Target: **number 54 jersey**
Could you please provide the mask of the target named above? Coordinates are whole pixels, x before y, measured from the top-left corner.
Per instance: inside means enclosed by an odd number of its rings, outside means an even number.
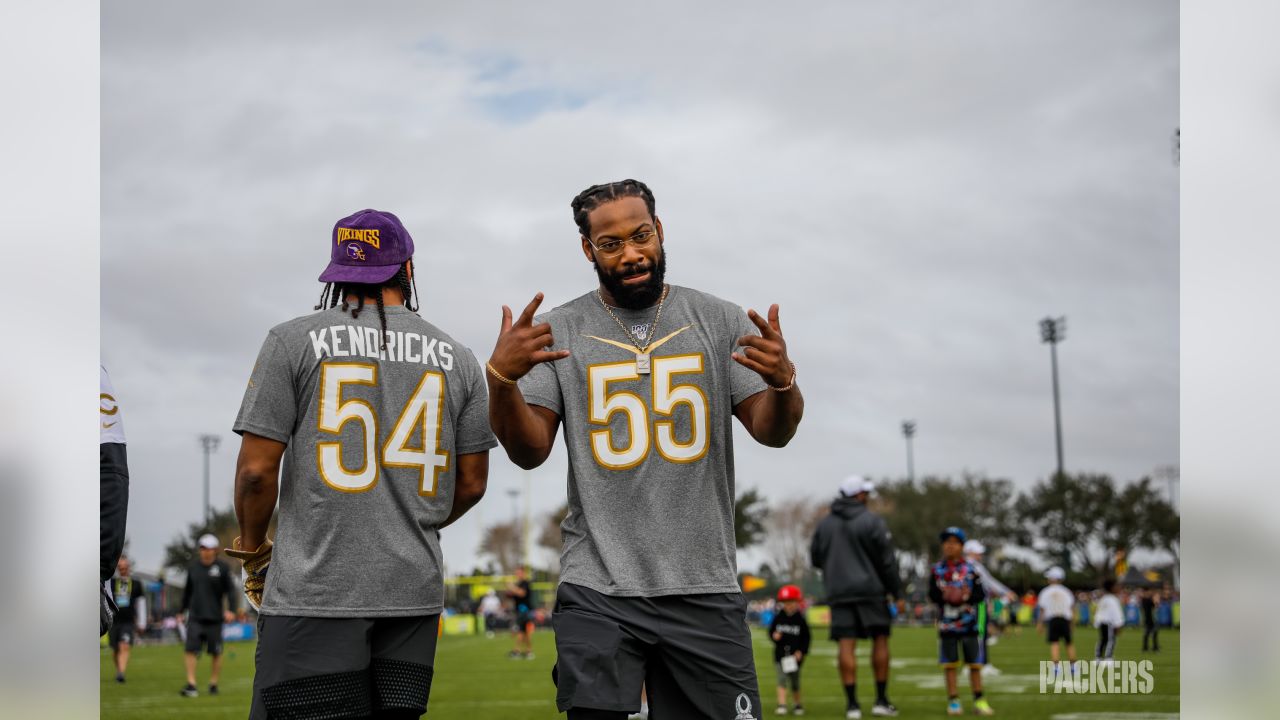
[[[369,302],[356,318],[336,307],[281,324],[269,332],[250,377],[234,429],[286,443],[281,469],[278,526],[262,604],[263,614],[326,617],[369,617],[423,615],[439,612],[443,605],[442,559],[436,529],[453,507],[456,456],[485,451],[497,445],[487,419],[487,394],[481,368],[471,351],[403,306],[386,306],[387,334],[383,345],[377,307]]]
[[[639,311],[612,308],[611,318],[593,291],[538,318],[551,324],[556,350],[570,349],[571,357],[537,366],[518,382],[527,402],[549,408],[561,417],[568,456],[568,515],[562,525],[561,579],[614,597],[737,592],[734,523],[733,408],[744,399],[767,388],[760,376],[732,360],[738,338],[758,331],[740,307],[698,291],[672,285],[654,329],[656,308]],[[629,334],[649,344],[642,354]]]

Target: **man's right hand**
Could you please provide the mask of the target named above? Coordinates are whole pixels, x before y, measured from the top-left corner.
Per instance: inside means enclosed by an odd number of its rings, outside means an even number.
[[[569,350],[549,351],[543,349],[554,344],[550,323],[533,324],[533,318],[544,297],[539,291],[513,324],[511,309],[504,304],[500,334],[489,362],[489,374],[497,373],[510,382],[525,376],[536,364],[562,359],[569,356]]]

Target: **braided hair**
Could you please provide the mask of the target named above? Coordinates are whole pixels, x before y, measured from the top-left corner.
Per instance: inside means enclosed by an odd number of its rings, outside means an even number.
[[[624,197],[639,197],[643,199],[651,217],[656,217],[654,196],[650,189],[642,182],[631,178],[619,181],[591,186],[577,195],[571,203],[575,223],[584,237],[590,237],[591,233],[588,216],[591,211],[608,202]]]
[[[387,325],[382,290],[386,288],[395,288],[401,292],[405,307],[412,312],[417,312],[418,308],[417,300],[416,279],[411,280],[408,270],[411,266],[411,259],[400,266],[395,275],[381,284],[344,283],[340,282],[327,283],[323,288],[319,303],[314,307],[315,311],[337,307],[340,302],[343,312],[350,311],[353,318],[357,318],[365,306],[366,298],[371,297],[375,300],[382,332],[381,346],[384,351],[387,347]],[[356,303],[353,308],[347,299],[350,294],[356,296]]]

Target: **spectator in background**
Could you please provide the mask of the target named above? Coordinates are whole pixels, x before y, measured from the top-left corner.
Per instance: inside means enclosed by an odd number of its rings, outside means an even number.
[[[1158,635],[1158,627],[1156,622],[1155,611],[1161,597],[1156,590],[1148,588],[1143,591],[1140,599],[1141,615],[1144,628],[1142,651],[1159,652]]]
[[[1072,636],[1072,625],[1071,621],[1075,599],[1071,591],[1064,586],[1065,572],[1061,567],[1053,566],[1044,575],[1050,583],[1042,589],[1037,599],[1037,605],[1039,612],[1038,630],[1046,633],[1047,640],[1050,645],[1050,653],[1056,674],[1061,655],[1061,645],[1066,644],[1067,657],[1073,668],[1077,658]]]
[[[186,697],[197,697],[196,668],[198,655],[205,647],[211,657],[210,694],[216,696],[222,661],[223,623],[233,622],[237,605],[236,593],[229,566],[217,558],[220,543],[215,535],[205,533],[198,541],[199,558],[188,567],[182,602],[182,609],[186,626],[184,659],[187,683],[180,693]]]
[[[502,606],[501,600],[495,591],[491,589],[485,595],[482,599],[478,608],[483,620],[483,627],[486,637],[490,638],[494,637],[494,632]]]
[[[811,562],[814,567],[821,570],[827,601],[831,606],[831,639],[838,643],[838,666],[846,697],[846,720],[855,720],[862,716],[856,693],[856,666],[855,645],[857,638],[872,638],[871,658],[876,682],[876,698],[872,713],[877,716],[897,716],[897,710],[888,699],[890,615],[888,609],[888,598],[901,598],[900,578],[891,534],[882,518],[866,508],[866,503],[874,491],[874,484],[854,474],[843,481],[829,514],[817,526],[811,545]]]
[[[1114,579],[1109,578],[1103,581],[1103,594],[1097,604],[1094,621],[1098,630],[1099,636],[1095,652],[1095,659],[1106,664],[1112,663],[1116,637],[1124,625],[1124,613],[1119,599],[1114,592],[1116,583]]]
[[[515,569],[515,581],[508,586],[508,595],[512,599],[515,621],[514,647],[508,656],[513,659],[522,658],[528,660],[534,659],[531,640],[533,628],[533,623],[531,618],[532,600],[532,590],[524,567],[520,566]]]
[[[809,651],[811,638],[810,629],[801,607],[802,593],[797,585],[784,585],[778,592],[779,607],[771,622],[768,634],[774,643],[774,660],[777,677],[777,696],[778,704],[776,714],[783,715],[787,713],[787,693],[790,688],[793,702],[793,714],[798,716],[804,714],[801,692],[800,670],[803,662]]]
[[[116,681],[123,684],[126,680],[125,675],[129,660],[130,650],[135,641],[135,630],[140,632],[144,629],[146,616],[144,589],[141,582],[131,577],[130,560],[122,555],[117,562],[117,575],[110,580],[109,586],[112,598],[119,610],[114,623],[108,633],[111,648],[116,669]]]
[[[993,576],[983,563],[986,548],[979,540],[970,538],[964,541],[963,550],[965,557],[973,567],[981,581],[985,593],[984,606],[984,621],[979,624],[979,641],[984,648],[981,672],[985,675],[997,675],[1001,672],[990,662],[988,647],[997,643],[1000,630],[1003,624],[1003,604],[996,610],[996,601],[1015,598],[1016,594]]]
[[[944,669],[945,684],[948,695],[947,715],[962,715],[963,708],[958,695],[957,672],[961,665],[968,665],[971,690],[973,694],[975,715],[992,716],[994,711],[984,696],[981,669],[986,661],[986,647],[983,641],[987,595],[982,579],[971,561],[964,557],[965,532],[960,528],[952,526],[943,530],[940,535],[943,559],[933,566],[930,599],[938,605],[939,663]]]

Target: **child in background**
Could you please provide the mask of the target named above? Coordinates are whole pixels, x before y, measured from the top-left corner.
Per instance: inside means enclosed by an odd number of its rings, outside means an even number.
[[[1095,660],[1105,664],[1113,663],[1113,655],[1116,638],[1124,624],[1124,614],[1121,602],[1115,593],[1116,580],[1109,578],[1103,581],[1103,589],[1104,593],[1097,603],[1097,608],[1094,616],[1099,635],[1098,641],[1095,651]]]
[[[970,670],[970,685],[974,699],[974,712],[979,715],[994,715],[993,710],[983,695],[981,670],[986,660],[986,648],[980,637],[985,632],[986,614],[986,595],[981,578],[973,563],[965,558],[963,549],[966,535],[960,527],[948,527],[940,533],[943,559],[933,567],[929,598],[938,605],[939,663],[943,666],[948,696],[947,715],[963,715],[963,708],[958,696],[956,671],[961,665],[961,651]]]
[[[787,715],[787,695],[789,686],[793,702],[793,715],[804,715],[800,685],[800,667],[809,650],[811,637],[809,627],[800,606],[802,594],[796,585],[786,585],[779,589],[777,598],[780,604],[771,624],[769,632],[774,644],[774,659],[777,672],[777,688],[778,706],[775,714]]]

